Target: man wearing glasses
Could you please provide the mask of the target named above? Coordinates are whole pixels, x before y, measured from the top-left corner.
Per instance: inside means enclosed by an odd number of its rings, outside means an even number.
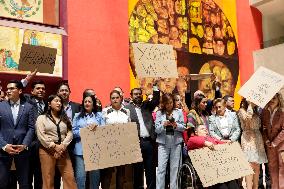
[[[28,147],[33,139],[35,124],[35,119],[36,111],[34,107],[21,98],[23,86],[21,82],[16,80],[8,81],[7,88],[7,95],[8,101],[4,101],[0,103],[0,171],[0,189],[7,189],[7,184],[8,186],[10,168],[13,160],[14,160],[16,168],[16,172],[19,184],[19,189],[28,189],[29,187],[28,179],[29,161],[29,156]]]

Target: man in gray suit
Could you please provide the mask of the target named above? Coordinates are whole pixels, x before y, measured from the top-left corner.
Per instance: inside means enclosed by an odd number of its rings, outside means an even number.
[[[142,92],[141,88],[135,88],[131,90],[131,97],[132,101],[127,105],[125,107],[130,110],[130,115],[131,121],[137,123],[139,139],[140,139],[140,145],[143,159],[143,163],[138,163],[134,165],[134,189],[144,189],[143,174],[145,168],[146,183],[148,189],[154,189],[156,186],[155,168],[153,160],[154,158],[154,149],[153,144],[155,141],[155,133],[154,124],[152,116],[152,112],[159,103],[160,97],[160,92],[156,86],[154,86],[153,97],[152,101],[148,100],[143,101]]]
[[[7,85],[7,95],[8,101],[4,101],[0,103],[0,167],[0,189],[7,189],[7,184],[8,184],[10,168],[13,160],[14,159],[19,186],[20,189],[28,189],[29,187],[28,179],[29,161],[29,157],[28,146],[30,145],[34,135],[35,125],[35,119],[36,111],[33,106],[21,98],[23,86],[20,81],[12,80]]]

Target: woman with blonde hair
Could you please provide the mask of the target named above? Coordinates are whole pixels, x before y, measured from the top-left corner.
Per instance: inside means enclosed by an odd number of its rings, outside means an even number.
[[[261,124],[260,116],[258,111],[258,107],[254,104],[245,100],[247,99],[242,99],[241,103],[241,107],[238,112],[238,114],[240,121],[242,130],[241,141],[241,146],[244,153],[253,170],[254,170],[254,174],[245,177],[246,185],[247,189],[258,189],[258,185],[260,169],[260,164],[267,163],[267,157],[265,151],[263,140],[260,130]]]
[[[262,113],[263,133],[263,137],[265,142],[268,159],[268,163],[271,180],[271,185],[273,189],[284,189],[284,102],[281,93],[277,93],[268,103],[264,109]]]

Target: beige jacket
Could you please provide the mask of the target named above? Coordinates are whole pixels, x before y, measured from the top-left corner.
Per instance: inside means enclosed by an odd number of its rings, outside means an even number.
[[[38,138],[40,142],[45,148],[49,148],[54,147],[56,143],[58,143],[59,138],[58,137],[57,130],[57,126],[45,115],[39,115],[36,122],[36,133]],[[73,138],[73,135],[72,130],[68,130],[67,127],[67,126],[64,122],[60,122],[59,127],[60,127],[61,139],[61,144],[65,145],[66,148],[69,145]]]

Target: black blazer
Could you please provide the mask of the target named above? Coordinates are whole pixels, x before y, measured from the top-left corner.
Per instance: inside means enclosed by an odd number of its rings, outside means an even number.
[[[155,108],[155,107],[159,105],[160,97],[160,91],[154,91],[153,94],[153,99],[150,101],[146,100],[142,102],[141,109],[141,111],[145,126],[149,133],[151,138],[154,140],[155,140],[156,136],[155,132],[154,123],[152,115],[152,113]],[[137,114],[135,109],[135,105],[132,103],[129,104],[124,107],[130,110],[130,116],[131,122],[136,122],[138,131],[138,135],[140,135],[140,126]]]
[[[24,94],[24,97],[25,101],[26,101],[32,105],[33,105],[35,109],[37,114],[36,113],[36,118],[40,115],[37,110],[38,110],[38,107],[37,102],[34,96],[33,96],[29,94]],[[42,115],[46,110],[47,106],[48,106],[46,101],[44,99],[43,101],[45,105],[45,108],[43,112],[42,111]]]
[[[73,120],[75,113],[76,113],[80,112],[81,108],[80,110],[80,104],[75,102],[70,101],[70,105],[72,110],[72,118],[71,122]]]

